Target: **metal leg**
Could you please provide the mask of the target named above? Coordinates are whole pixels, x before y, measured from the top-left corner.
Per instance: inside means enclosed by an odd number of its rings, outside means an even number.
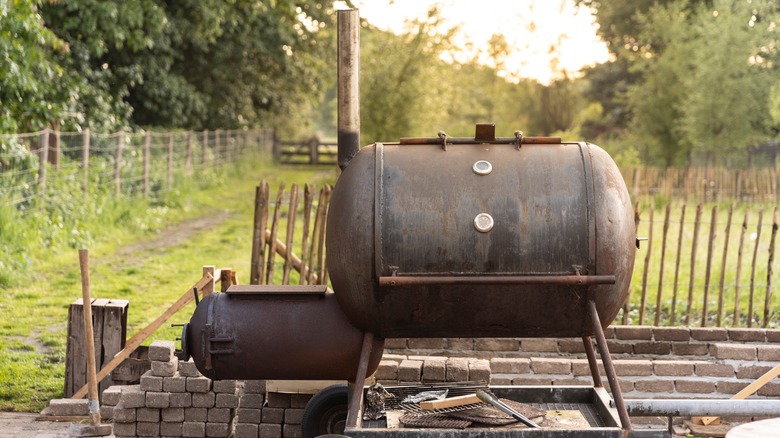
[[[588,308],[593,325],[597,345],[605,370],[621,423],[622,427],[624,431],[631,431],[632,427],[622,393],[613,365],[594,300],[588,300]]]
[[[583,336],[582,338],[591,373],[593,380],[594,387],[603,387],[603,384],[601,380],[599,371],[597,361],[593,347],[592,340],[590,336]]]
[[[348,403],[348,411],[346,424],[346,428],[356,428],[360,414],[360,409],[362,402],[363,391],[373,342],[373,334],[368,332],[364,334],[364,336],[361,350],[361,354],[356,377],[354,382],[350,382],[350,395]]]

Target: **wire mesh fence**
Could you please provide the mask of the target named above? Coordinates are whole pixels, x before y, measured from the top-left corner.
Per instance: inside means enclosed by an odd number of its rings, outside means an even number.
[[[203,131],[91,133],[88,129],[81,132],[59,132],[46,129],[33,133],[0,135],[0,201],[3,205],[24,208],[54,190],[81,190],[86,194],[98,191],[110,192],[117,196],[149,195],[161,190],[174,187],[176,174],[192,175],[204,169],[241,160],[248,153],[272,154],[273,131],[263,129],[253,130],[225,130]]]

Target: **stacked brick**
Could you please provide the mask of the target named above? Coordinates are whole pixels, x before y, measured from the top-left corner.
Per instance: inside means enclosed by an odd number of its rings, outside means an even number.
[[[148,348],[152,368],[141,377],[139,385],[113,386],[104,391],[102,417],[113,420],[115,437],[229,437],[232,433],[236,410],[239,405],[239,385],[235,380],[214,381],[202,376],[191,362],[179,362],[174,355],[174,343],[170,341],[156,341]]]

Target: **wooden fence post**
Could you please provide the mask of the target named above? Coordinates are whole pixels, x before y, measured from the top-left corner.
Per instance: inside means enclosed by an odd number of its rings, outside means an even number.
[[[287,250],[283,268],[283,277],[282,284],[289,284],[290,272],[292,265],[293,246],[292,246],[295,228],[295,223],[297,215],[298,200],[299,194],[299,186],[296,184],[292,184],[290,192],[289,206],[287,218],[287,222],[286,239],[285,243]]]
[[[150,168],[149,163],[150,147],[151,135],[149,131],[146,131],[144,136],[143,151],[143,158],[142,156],[143,164],[143,196],[146,197],[148,196],[149,186],[149,178]]]
[[[203,140],[201,146],[201,158],[200,162],[202,166],[205,165],[207,151],[208,149],[208,141],[209,131],[207,130],[203,130]]]
[[[89,163],[90,141],[90,131],[88,127],[83,131],[82,136],[83,141],[82,144],[82,156],[83,180],[83,191],[85,195],[88,193],[89,179]]]
[[[215,136],[214,157],[214,162],[215,166],[218,162],[219,163],[221,144],[221,140],[220,136],[222,130],[219,129],[215,130]]]
[[[642,286],[641,297],[641,302],[639,312],[639,325],[644,325],[644,316],[646,304],[647,292],[647,282],[649,271],[650,262],[652,250],[653,232],[653,228],[654,222],[653,218],[654,214],[654,208],[652,204],[650,206],[648,228],[649,230],[646,250],[646,256],[644,262],[644,266]]]
[[[210,294],[214,292],[215,280],[214,276],[215,274],[215,266],[211,265],[204,265],[202,268],[202,276],[205,278],[208,274],[211,278],[202,288],[200,292],[202,297],[206,298],[205,297]]]
[[[739,241],[737,265],[735,280],[735,298],[733,322],[732,326],[736,327],[739,323],[741,319],[740,311],[741,301],[741,273],[744,248],[744,244],[748,226],[749,209],[746,209],[745,212]]]
[[[725,291],[725,275],[727,264],[727,258],[729,245],[731,225],[733,214],[734,205],[733,202],[729,208],[727,219],[727,223],[725,232],[723,252],[722,254],[720,278],[719,280],[720,286],[718,298],[717,321],[717,326],[721,328],[723,319],[723,306]]]
[[[309,162],[311,164],[319,164],[319,140],[316,136],[310,139],[309,146],[310,151]]]
[[[696,256],[698,245],[698,238],[701,221],[701,216],[703,209],[703,204],[699,203],[697,206],[694,228],[693,240],[691,252],[690,273],[689,279],[688,300],[685,321],[685,325],[689,325],[692,311],[693,297],[693,290],[695,286],[695,274]]]
[[[658,284],[656,302],[656,309],[654,321],[654,326],[659,326],[660,322],[660,315],[662,312],[662,296],[664,271],[667,243],[667,239],[670,223],[671,203],[666,205],[663,227],[662,246],[661,253],[660,268],[658,276]]]
[[[710,233],[708,243],[707,261],[706,263],[705,280],[702,312],[701,327],[706,327],[707,323],[708,304],[710,284],[714,243],[716,234],[718,206],[713,206],[710,225]]]
[[[185,170],[188,175],[192,173],[192,163],[193,135],[193,131],[188,131],[187,136],[186,153],[185,166]]]
[[[49,148],[48,158],[49,162],[53,165],[54,170],[60,170],[60,161],[61,139],[59,128],[59,123],[55,121],[54,128],[50,131],[54,134],[49,139],[50,143]]]
[[[763,207],[759,209],[758,223],[757,226],[755,243],[752,261],[750,283],[747,323],[748,328],[752,328],[752,323],[754,311],[754,301],[755,279],[758,250],[760,241],[763,217]]]
[[[46,166],[48,161],[49,143],[49,131],[46,127],[42,132],[40,139],[39,156],[39,161],[38,184],[41,195],[43,197],[46,193]]]
[[[174,134],[170,132],[169,136],[167,150],[167,185],[168,189],[171,189],[173,185],[173,154],[174,138]]]
[[[263,274],[264,270],[265,250],[266,243],[265,236],[265,231],[267,227],[269,200],[269,185],[264,179],[256,188],[253,235],[250,274],[250,284],[255,285],[261,284],[264,278]]]
[[[767,280],[762,327],[766,329],[770,316],[770,309],[772,298],[772,288],[773,266],[775,251],[776,239],[778,231],[778,207],[775,207],[773,215],[772,232],[770,240],[768,260],[767,263]]]
[[[115,195],[119,195],[121,190],[121,181],[120,174],[122,154],[122,150],[124,142],[124,136],[123,131],[120,130],[117,137],[117,141],[115,153],[114,172],[114,187]]]

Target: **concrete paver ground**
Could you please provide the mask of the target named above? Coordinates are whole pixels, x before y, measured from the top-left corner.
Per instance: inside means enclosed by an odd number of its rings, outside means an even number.
[[[12,437],[19,438],[67,438],[69,435],[70,422],[35,421],[38,413],[0,412],[0,438],[8,438]]]

